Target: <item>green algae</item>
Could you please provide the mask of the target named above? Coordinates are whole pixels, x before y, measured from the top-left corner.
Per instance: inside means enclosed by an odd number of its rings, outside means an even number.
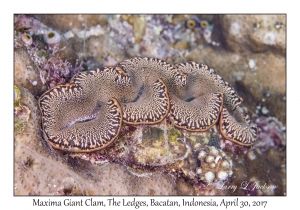
[[[14,107],[19,107],[20,106],[21,96],[21,92],[19,88],[17,87],[19,86],[14,85]]]
[[[14,121],[14,131],[18,133],[23,133],[27,124],[28,121],[26,119],[22,118],[15,118]]]
[[[28,107],[22,104],[22,97],[21,92],[18,86],[14,85],[14,132],[19,133],[23,133],[28,122],[30,116],[30,112],[31,112]]]
[[[174,128],[173,128],[169,130],[168,134],[169,138],[168,140],[169,144],[173,146],[178,144],[178,139],[182,137],[182,135],[180,131]]]
[[[138,145],[138,151],[136,151],[134,155],[138,162],[139,163],[143,165],[147,164],[156,165],[160,165],[165,163],[168,156],[169,151],[168,150],[168,146],[164,136],[164,132],[162,129],[155,127],[147,127],[142,133],[142,140],[140,145]]]

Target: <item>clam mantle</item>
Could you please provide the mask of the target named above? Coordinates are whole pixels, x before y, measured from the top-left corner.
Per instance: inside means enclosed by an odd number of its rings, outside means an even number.
[[[162,60],[154,58],[144,58],[136,57],[119,62],[113,67],[106,67],[89,71],[77,73],[68,84],[58,85],[44,93],[39,99],[38,103],[42,114],[42,126],[45,137],[53,148],[74,152],[89,152],[99,150],[108,146],[117,138],[123,123],[131,125],[150,125],[159,123],[165,119],[169,120],[174,126],[180,129],[199,132],[208,130],[218,122],[220,131],[223,137],[240,145],[249,146],[257,140],[257,128],[250,121],[249,117],[240,106],[242,99],[237,94],[234,89],[210,68],[206,65],[193,62],[186,62],[173,65]]]

